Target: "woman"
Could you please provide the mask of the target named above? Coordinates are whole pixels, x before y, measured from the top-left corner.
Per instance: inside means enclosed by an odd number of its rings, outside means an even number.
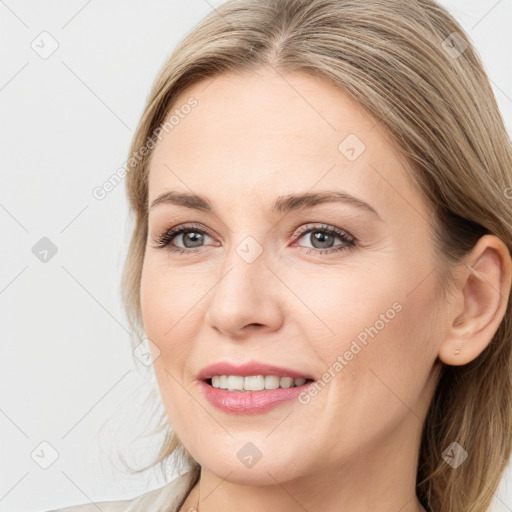
[[[510,290],[512,267],[512,153],[510,141],[480,59],[458,23],[433,0],[309,0],[231,0],[214,11],[181,42],[157,77],[132,144],[126,179],[128,195],[135,222],[123,278],[123,295],[137,344],[146,337],[165,412],[162,427],[168,432],[155,465],[180,455],[187,470],[164,487],[129,500],[70,507],[65,511],[174,511],[388,511],[482,512],[489,509],[510,456],[512,411]]]

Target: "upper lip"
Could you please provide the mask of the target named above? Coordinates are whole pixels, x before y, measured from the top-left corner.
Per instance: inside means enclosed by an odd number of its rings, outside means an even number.
[[[221,361],[204,367],[198,374],[196,379],[201,380],[207,380],[214,376],[227,375],[245,376],[266,375],[271,375],[281,377],[303,378],[315,380],[311,375],[305,372],[288,368],[267,364],[262,362],[254,361],[238,364]]]

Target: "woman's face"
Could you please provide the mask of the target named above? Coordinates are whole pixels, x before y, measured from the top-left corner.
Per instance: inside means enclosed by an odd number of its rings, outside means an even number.
[[[414,466],[423,422],[436,382],[436,361],[443,323],[431,228],[432,212],[408,180],[405,164],[381,127],[339,89],[304,74],[279,74],[262,69],[250,74],[227,74],[196,84],[183,92],[173,104],[173,128],[161,138],[152,156],[149,178],[149,205],[166,192],[199,196],[205,201],[161,201],[149,210],[147,242],[141,284],[141,303],[146,334],[153,344],[154,369],[169,420],[185,447],[203,467],[233,482],[274,483],[347,468],[367,480],[369,468],[393,464]],[[204,368],[217,362],[241,365],[252,361],[284,368],[282,375],[310,377],[293,399],[275,402],[291,391],[262,391],[255,401],[247,390],[240,401],[197,378]],[[217,369],[213,375],[276,375],[277,370],[248,369],[248,373]],[[168,246],[157,248],[157,239],[176,226],[190,230],[167,238]],[[234,386],[262,383],[258,378],[226,380]],[[194,108],[180,108],[193,97]],[[217,405],[212,404],[205,394],[217,397]],[[314,199],[292,199],[308,194]],[[277,382],[290,385],[289,378]]]

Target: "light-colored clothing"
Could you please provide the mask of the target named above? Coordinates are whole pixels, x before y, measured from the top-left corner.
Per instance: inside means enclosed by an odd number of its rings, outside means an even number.
[[[191,482],[192,472],[188,472],[177,477],[162,487],[145,493],[130,499],[124,500],[106,501],[76,505],[46,512],[97,512],[101,509],[101,512],[178,512],[179,505],[184,497]]]

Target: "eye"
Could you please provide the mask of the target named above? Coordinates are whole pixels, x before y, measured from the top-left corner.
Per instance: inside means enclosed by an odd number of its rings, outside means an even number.
[[[356,239],[344,231],[334,227],[323,224],[322,225],[313,227],[305,226],[299,230],[300,239],[305,238],[312,244],[312,248],[306,251],[307,254],[313,253],[324,254],[335,252],[338,252],[355,247]],[[342,243],[337,245],[333,245],[336,238],[340,239]]]
[[[299,240],[305,237],[313,245],[309,250],[306,246],[306,253],[327,254],[327,253],[338,252],[355,247],[356,239],[344,231],[333,226],[323,224],[315,226],[307,225],[300,228],[296,236]],[[179,226],[164,232],[153,239],[156,248],[162,248],[167,247],[169,251],[179,253],[196,253],[205,243],[205,238],[213,238],[203,229],[201,229],[199,224],[188,224]],[[335,238],[341,240],[341,244],[334,245]],[[174,243],[175,239],[181,242],[181,246]]]
[[[168,247],[168,250],[172,252],[184,253],[197,252],[197,248],[201,248],[201,244],[204,243],[205,237],[211,238],[205,230],[195,227],[200,225],[191,224],[187,225],[182,225],[165,232],[154,239],[157,248],[161,248]],[[174,239],[180,240],[183,245],[180,247],[173,244]]]

